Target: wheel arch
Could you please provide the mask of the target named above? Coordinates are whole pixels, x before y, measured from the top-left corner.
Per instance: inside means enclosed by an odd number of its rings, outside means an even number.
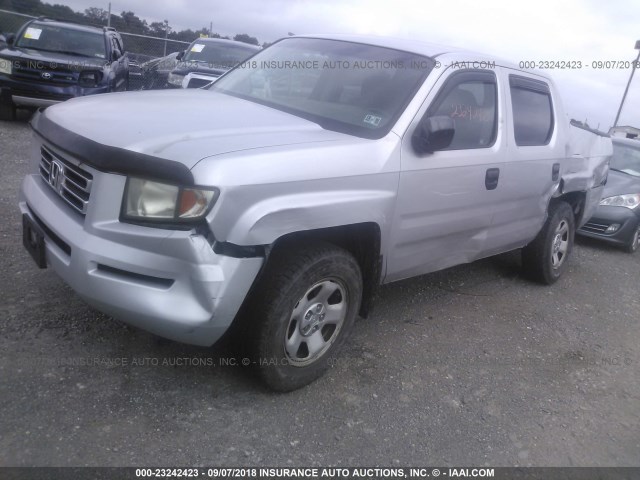
[[[586,199],[586,192],[580,191],[573,191],[571,192],[563,193],[550,199],[547,211],[548,212],[551,206],[560,202],[566,203],[570,205],[573,211],[576,225],[580,224],[580,223],[585,211]],[[562,190],[562,184],[559,189],[560,193]]]
[[[280,237],[267,248],[265,267],[269,264],[270,251],[317,241],[333,244],[351,253],[357,261],[361,270],[363,283],[363,291],[359,314],[365,318],[369,315],[381,280],[383,267],[383,257],[381,251],[381,227],[373,221],[354,224],[288,233]]]

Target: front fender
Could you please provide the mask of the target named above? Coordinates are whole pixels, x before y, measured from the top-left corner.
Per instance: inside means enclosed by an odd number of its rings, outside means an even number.
[[[322,181],[287,186],[268,193],[266,187],[239,188],[226,192],[224,201],[226,209],[233,205],[234,218],[216,218],[210,226],[216,239],[239,245],[268,245],[284,235],[297,232],[352,224],[370,222],[378,223],[383,233],[392,216],[398,180],[398,173],[379,174],[374,181],[368,176],[359,180],[353,178],[349,179],[349,187],[340,185],[345,179],[322,182]],[[253,195],[261,198],[251,201]],[[262,195],[255,190],[265,190]],[[244,204],[246,208],[239,207]]]
[[[295,232],[367,222],[372,222],[383,225],[390,212],[391,203],[395,193],[388,191],[343,191],[327,193],[317,192],[309,194],[287,195],[269,199],[259,203],[245,213],[232,228],[229,236],[232,243],[237,243],[232,239],[237,239],[239,243],[258,244],[269,244],[284,235]]]
[[[393,132],[379,140],[370,140],[332,133],[328,141],[309,142],[238,151],[212,157],[198,163],[192,171],[197,185],[214,185],[220,189],[220,196],[206,219],[216,240],[242,246],[269,245],[284,235],[304,231],[370,222],[377,223],[381,232],[381,245],[384,249],[394,210],[399,180],[400,160],[400,140]]]

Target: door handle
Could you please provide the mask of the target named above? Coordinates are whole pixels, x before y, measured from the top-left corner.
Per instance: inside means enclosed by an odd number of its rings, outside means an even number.
[[[497,188],[499,180],[499,175],[500,171],[499,168],[491,168],[487,169],[485,179],[485,185],[487,190],[493,190]]]

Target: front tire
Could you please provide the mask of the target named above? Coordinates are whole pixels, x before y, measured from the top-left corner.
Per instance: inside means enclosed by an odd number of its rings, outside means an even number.
[[[534,240],[522,250],[522,260],[524,271],[534,280],[543,284],[550,285],[556,282],[567,268],[567,262],[573,247],[575,232],[575,218],[571,206],[565,202],[558,202],[550,205],[547,219],[542,229]]]
[[[284,392],[294,390],[310,383],[320,377],[331,366],[341,346],[352,328],[360,306],[362,294],[362,277],[358,263],[350,253],[330,244],[316,243],[302,248],[280,248],[273,251],[267,269],[252,297],[247,319],[253,334],[253,358],[263,382],[272,390]]]
[[[628,244],[624,246],[624,250],[628,253],[635,253],[640,245],[640,226],[638,226],[635,230]]]
[[[0,101],[0,120],[7,121],[11,121],[15,120],[16,114],[16,108],[12,101]]]

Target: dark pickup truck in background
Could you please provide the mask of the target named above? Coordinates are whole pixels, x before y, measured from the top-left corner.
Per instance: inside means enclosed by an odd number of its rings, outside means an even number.
[[[42,18],[29,21],[21,27],[16,35],[6,34],[6,46],[0,50],[0,120],[13,120],[17,108],[35,108],[52,105],[71,98],[101,93],[127,90],[129,65],[120,34],[114,28],[86,26]]]
[[[178,88],[198,88],[208,84],[223,74],[260,50],[260,47],[236,41],[221,39],[200,38],[194,41],[185,51],[178,54],[176,58],[179,62],[169,75],[167,82],[169,87]],[[190,79],[187,84],[183,84],[183,80],[190,74]]]

